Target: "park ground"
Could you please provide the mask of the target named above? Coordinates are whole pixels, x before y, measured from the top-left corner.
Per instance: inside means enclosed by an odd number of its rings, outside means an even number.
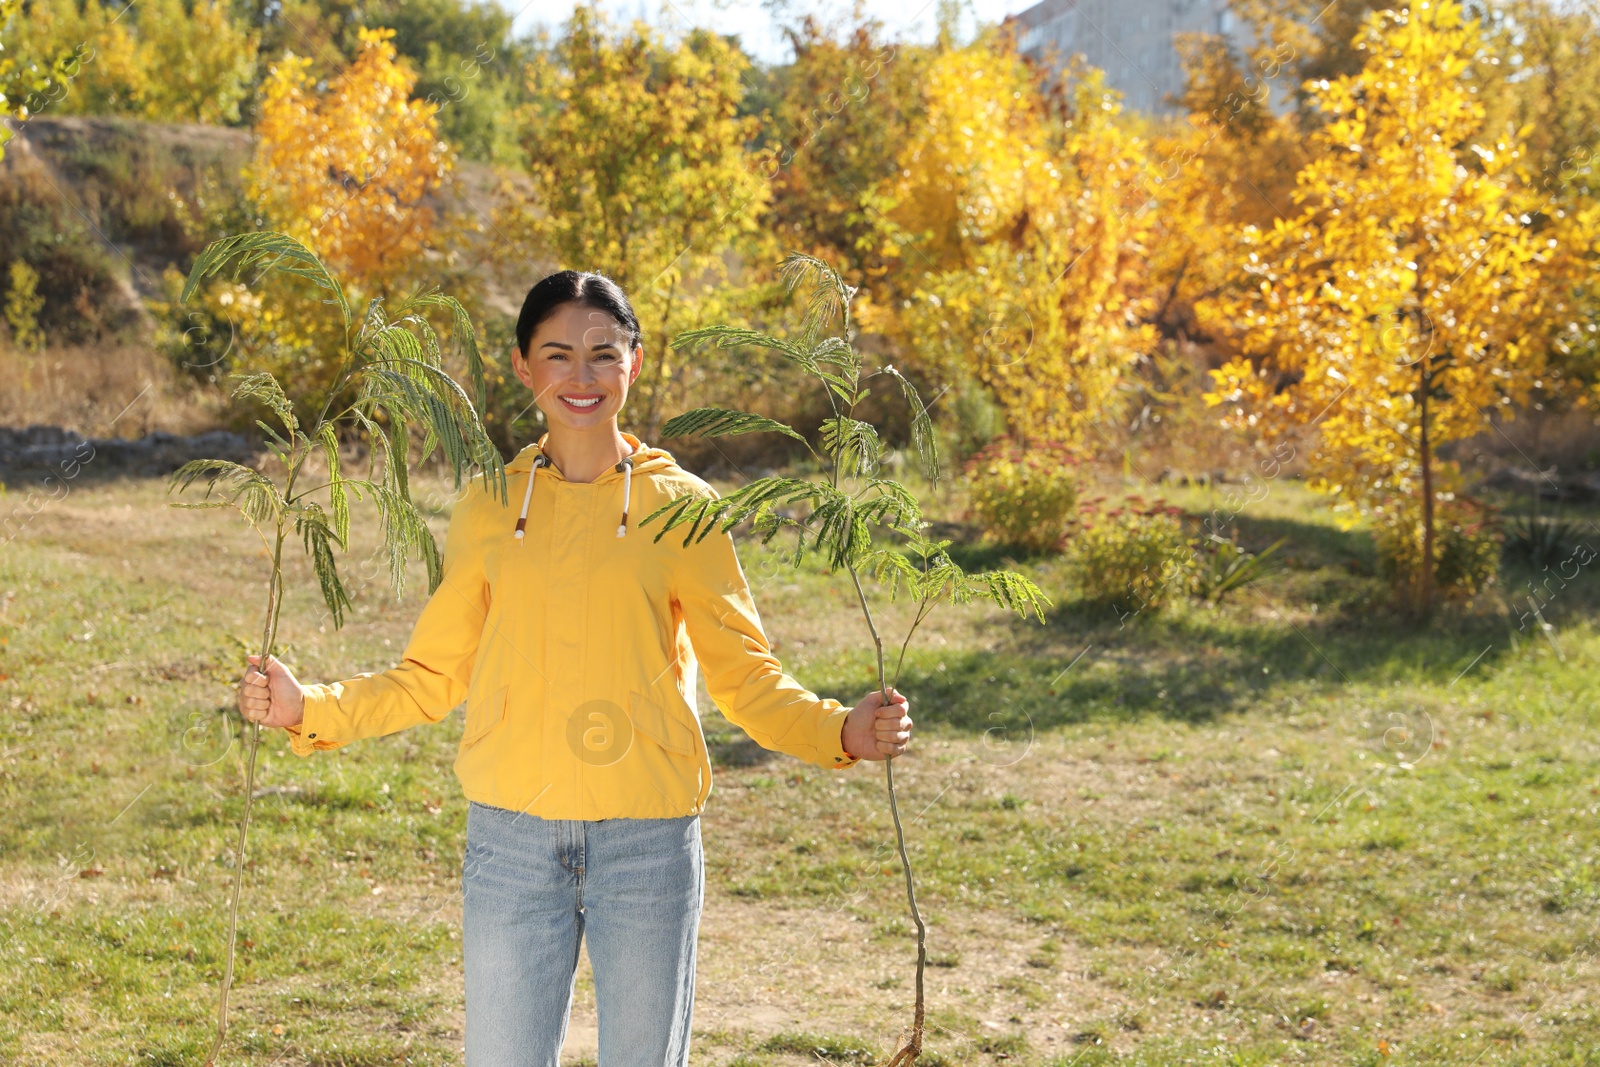
[[[1258,548],[1284,535],[1287,566],[1211,609],[1191,602],[1126,622],[1074,602],[1061,561],[957,544],[963,566],[1024,568],[1056,602],[1043,623],[986,604],[944,608],[919,630],[897,684],[914,700],[917,740],[895,771],[929,942],[927,1064],[1599,1065],[1596,686],[1598,583],[1587,565],[1569,580],[1508,568],[1497,588],[1423,626],[1390,612],[1365,533],[1340,528],[1318,500],[1285,479],[1238,513],[1240,539]],[[244,770],[232,689],[261,633],[266,552],[234,512],[173,510],[163,481],[80,478],[41,506],[14,480],[0,510],[17,518],[0,553],[0,1059],[20,1065],[199,1065],[212,1038]],[[460,724],[454,713],[441,723],[299,760],[280,731],[263,735],[226,1064],[338,1067],[461,1062],[460,872],[466,806],[450,768]],[[832,773],[754,747],[700,695],[718,774],[703,824],[708,868],[692,1063],[719,1066],[882,1063],[911,1015],[915,952],[880,763]],[[877,681],[866,630],[848,580],[742,534],[740,555],[784,667],[817,692],[853,702]],[[420,563],[397,602],[361,508],[347,569],[357,605],[340,630],[328,624],[306,561],[292,558],[280,650],[303,680],[332,680],[395,663],[427,592]],[[565,1063],[595,1063],[594,995],[584,960]],[[1217,506],[1214,490],[1186,487],[1164,495],[1196,514]],[[879,622],[897,648],[909,615],[878,596]],[[442,540],[450,487],[435,479],[431,523]],[[960,499],[941,489],[930,512],[958,518]],[[1539,579],[1540,618],[1526,614],[1527,584]],[[1579,537],[1600,549],[1600,534],[1580,515]]]

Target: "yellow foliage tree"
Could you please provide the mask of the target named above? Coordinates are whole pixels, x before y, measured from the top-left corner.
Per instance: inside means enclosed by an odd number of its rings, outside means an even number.
[[[143,117],[158,121],[184,121],[215,124],[240,120],[240,104],[246,99],[255,80],[258,38],[231,18],[226,4],[217,0],[140,0],[138,37],[142,62],[150,73],[141,103]]]
[[[1163,293],[1156,319],[1175,327],[1195,300],[1219,291],[1234,271],[1231,242],[1218,237],[1246,224],[1269,225],[1291,197],[1295,174],[1307,159],[1298,128],[1274,115],[1270,107],[1272,80],[1285,70],[1284,60],[1274,54],[1248,68],[1218,35],[1186,34],[1176,40],[1186,71],[1185,119],[1152,131],[1143,179],[1157,203],[1157,237],[1150,245],[1150,278]]]
[[[134,19],[118,20],[95,0],[84,0],[81,6],[74,0],[33,0],[24,18],[14,20],[9,30],[7,46],[23,64],[39,64],[46,57],[58,55],[87,44],[77,77],[51,100],[51,109],[66,113],[137,113],[146,87],[146,73],[138,53]]]
[[[246,174],[248,190],[277,228],[309,246],[332,268],[361,287],[383,289],[412,272],[433,236],[437,218],[426,197],[438,188],[453,164],[452,151],[439,137],[436,122],[437,104],[411,98],[416,74],[398,62],[391,29],[361,29],[359,56],[319,94],[309,77],[310,60],[290,54],[274,66],[262,87],[256,152]]]
[[[267,227],[302,242],[343,279],[355,299],[405,296],[421,280],[421,267],[434,242],[437,220],[428,199],[449,171],[454,157],[435,127],[437,105],[411,98],[415,75],[398,61],[390,29],[361,29],[359,56],[319,92],[309,72],[309,61],[291,54],[273,66],[262,86],[255,152],[244,173],[247,193]],[[288,277],[268,291],[257,291],[245,280],[212,279],[200,296],[218,328],[208,331],[235,369],[269,373],[285,383],[291,400],[298,406],[326,393],[333,383],[345,338],[320,310],[323,295],[313,284]]]
[[[1155,343],[1142,267],[1153,214],[1143,209],[1151,194],[1142,181],[1144,143],[1120,123],[1120,100],[1094,68],[1076,71],[1066,97],[1052,100],[1016,53],[1008,36],[992,30],[966,47],[946,49],[931,62],[925,89],[925,117],[899,155],[899,172],[871,201],[886,226],[886,251],[898,251],[906,267],[923,267],[897,314],[908,346],[950,374],[974,376],[992,392],[1014,436],[1077,443],[1096,422],[1113,411],[1123,374]]]
[[[1265,230],[1249,224],[1238,230],[1246,287],[1201,304],[1201,317],[1221,331],[1238,330],[1246,354],[1213,371],[1216,385],[1205,401],[1224,410],[1224,422],[1272,437],[1313,425],[1319,431],[1310,459],[1316,487],[1338,495],[1348,506],[1388,521],[1397,509],[1420,559],[1411,593],[1424,612],[1434,605],[1436,501],[1451,489],[1455,466],[1438,458],[1438,446],[1485,430],[1493,412],[1507,417],[1538,381],[1545,354],[1540,338],[1541,287],[1537,284],[1552,238],[1529,227],[1533,205],[1517,136],[1486,137],[1467,67],[1483,41],[1478,27],[1453,0],[1432,0],[1404,10],[1371,14],[1353,45],[1367,58],[1359,73],[1304,86],[1328,120],[1314,134],[1292,198],[1301,211]]]
[[[628,291],[647,339],[656,338],[654,370],[646,369],[637,381],[644,434],[653,434],[663,414],[683,399],[686,382],[665,344],[674,336],[723,312],[718,284],[727,280],[727,257],[760,236],[759,219],[770,194],[766,181],[746,149],[756,134],[757,118],[737,114],[748,59],[721,35],[698,28],[671,46],[642,21],[620,36],[609,32],[603,13],[588,3],[577,5],[561,39],[529,64],[527,81],[535,101],[517,115],[529,164],[527,188],[506,184],[507,205],[496,220],[499,230],[553,256],[561,267],[602,272]]]
[[[25,121],[44,106],[64,92],[67,80],[75,76],[88,49],[83,42],[52,52],[35,51],[34,55],[18,54],[17,41],[22,22],[21,0],[0,0],[0,159],[4,158],[4,145],[14,136],[14,129],[7,120]]]
[[[795,53],[794,62],[774,72],[776,99],[762,127],[766,140],[758,151],[760,172],[774,187],[766,222],[787,249],[799,249],[840,264],[842,274],[855,281],[857,273],[876,289],[889,267],[874,251],[878,244],[871,214],[862,208],[862,195],[897,172],[897,154],[916,121],[914,111],[930,49],[885,39],[881,23],[862,19],[838,38],[814,16],[809,14],[784,31]],[[863,287],[857,299],[865,306],[869,294]]]
[[[137,5],[103,4],[94,0],[34,0],[16,33],[15,49],[33,62],[82,49],[83,58],[75,77],[51,102],[51,107],[64,113],[125,114],[157,121],[236,122],[256,76],[257,36],[231,17],[224,0],[141,0]]]

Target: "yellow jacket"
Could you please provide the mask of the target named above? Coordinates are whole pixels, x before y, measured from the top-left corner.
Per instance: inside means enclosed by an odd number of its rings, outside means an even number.
[[[568,482],[542,452],[548,433],[506,465],[508,498],[521,504],[520,516],[472,479],[457,501],[447,530],[441,582],[422,610],[398,667],[333,683],[307,685],[303,723],[290,729],[292,751],[301,756],[440,719],[465,700],[465,724],[454,768],[468,799],[557,820],[680,816],[701,812],[711,789],[711,767],[696,708],[698,662],[705,665],[707,691],[723,714],[763,746],[825,768],[844,768],[856,763],[841,747],[841,729],[851,708],[813,694],[784,672],[768,643],[730,534],[716,529],[685,548],[688,523],[655,539],[663,520],[639,528],[637,519],[686,494],[717,498],[710,484],[679,467],[669,452],[623,432],[634,453],[591,483]]]

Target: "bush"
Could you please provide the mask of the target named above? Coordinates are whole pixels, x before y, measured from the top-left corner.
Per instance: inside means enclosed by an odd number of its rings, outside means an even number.
[[[1083,530],[1072,540],[1070,552],[1084,601],[1116,608],[1123,617],[1162,609],[1175,596],[1185,592],[1193,562],[1193,549],[1178,518],[1179,509],[1161,504],[1147,506],[1136,496],[1120,507],[1101,513],[1086,508]]]
[[[114,265],[92,230],[71,204],[56,191],[43,167],[32,157],[12,151],[0,167],[0,279],[11,280],[12,264],[23,262],[34,280],[31,298],[40,301],[32,319],[48,343],[85,344],[107,340],[133,324],[135,317],[116,281]]]
[[[21,350],[37,351],[43,347],[44,338],[38,324],[38,315],[43,307],[43,299],[37,295],[38,273],[21,259],[11,261],[9,268],[9,286],[6,294],[4,316],[11,331],[12,343]]]
[[[1535,514],[1521,516],[1510,527],[1503,546],[1505,556],[1536,568],[1546,567],[1562,559],[1576,541],[1579,530],[1576,523],[1559,519],[1543,519]]]
[[[1194,543],[1191,589],[1196,597],[1213,604],[1219,603],[1234,591],[1251,583],[1282,566],[1282,560],[1272,555],[1287,541],[1283,537],[1259,553],[1244,551],[1235,540],[1206,536]]]
[[[969,480],[971,509],[991,539],[1034,552],[1058,551],[1075,512],[1077,497],[1075,471],[1078,461],[1063,445],[1030,437],[1024,447],[1002,436],[969,458],[963,469]]]
[[[1500,561],[1502,538],[1493,508],[1481,501],[1458,495],[1442,495],[1436,502],[1434,519],[1435,555],[1434,589],[1438,599],[1448,602],[1465,601],[1495,582]],[[1390,582],[1398,603],[1407,608],[1419,607],[1423,534],[1420,503],[1408,498],[1385,507],[1374,533],[1380,575]]]

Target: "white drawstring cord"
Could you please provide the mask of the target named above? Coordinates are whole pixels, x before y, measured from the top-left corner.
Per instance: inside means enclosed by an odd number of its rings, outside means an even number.
[[[620,538],[625,537],[627,530],[627,521],[629,498],[631,487],[631,474],[634,460],[631,455],[623,459],[617,466],[624,474],[624,505],[621,519],[616,536]]]
[[[530,471],[528,484],[514,536],[519,541],[519,546],[524,543],[526,521],[538,467],[545,465],[548,461],[544,455],[540,454],[534,458]]]
[[[626,537],[628,511],[631,498],[631,476],[636,454],[648,447],[642,442],[634,454],[626,457],[616,465],[616,469],[624,472],[624,504],[620,523],[617,529],[617,538]],[[520,545],[524,543],[526,523],[535,479],[539,467],[549,465],[549,459],[541,453],[533,461],[521,511],[514,534]]]

